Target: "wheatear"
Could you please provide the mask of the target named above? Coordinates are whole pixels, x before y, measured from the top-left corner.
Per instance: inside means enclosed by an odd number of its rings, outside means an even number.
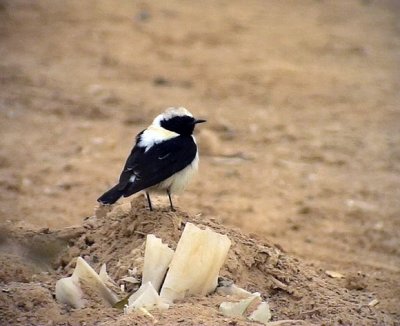
[[[171,194],[183,192],[187,184],[198,168],[199,157],[196,142],[193,133],[196,124],[205,122],[207,120],[195,119],[191,113],[183,107],[178,108],[169,108],[163,113],[157,116],[149,127],[141,132],[136,137],[136,142],[126,162],[123,170],[120,176],[118,184],[113,187],[102,195],[97,201],[103,204],[113,204],[122,196],[127,197],[140,191],[144,191],[147,197],[150,210],[152,210],[152,205],[150,197],[150,192],[166,192],[169,198],[171,210],[174,210]]]

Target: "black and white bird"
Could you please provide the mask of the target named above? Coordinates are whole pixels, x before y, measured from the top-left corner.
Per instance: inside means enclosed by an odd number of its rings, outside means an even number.
[[[123,196],[127,197],[140,191],[144,191],[147,197],[149,208],[153,211],[150,195],[151,192],[166,192],[169,198],[171,210],[174,210],[171,194],[180,193],[184,190],[187,184],[198,168],[199,157],[195,138],[193,132],[196,124],[205,122],[207,120],[195,119],[191,113],[183,107],[178,108],[169,108],[164,112],[156,117],[148,128],[139,133],[136,137],[136,143],[131,152],[126,162],[117,184],[98,198],[98,202],[102,204],[113,204]]]

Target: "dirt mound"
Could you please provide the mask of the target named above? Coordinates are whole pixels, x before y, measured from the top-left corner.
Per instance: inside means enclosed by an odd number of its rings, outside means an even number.
[[[208,227],[229,237],[232,243],[228,258],[221,271],[221,276],[231,279],[238,285],[250,291],[258,291],[269,302],[274,320],[299,320],[320,324],[389,324],[393,323],[388,316],[367,305],[374,298],[366,292],[346,289],[338,280],[328,278],[323,271],[316,271],[313,267],[287,255],[270,242],[243,234],[238,230],[225,227],[216,220],[199,215],[191,216],[181,211],[171,212],[162,208],[151,213],[144,205],[145,201],[138,197],[131,204],[125,204],[114,207],[111,211],[98,210],[95,216],[87,218],[82,226],[52,232],[47,231],[39,233],[29,232],[30,237],[22,230],[14,230],[8,234],[14,239],[29,239],[19,243],[27,248],[44,248],[49,252],[49,248],[61,248],[60,243],[66,243],[59,257],[52,262],[54,269],[49,271],[48,266],[31,259],[28,263],[22,262],[18,265],[12,260],[4,265],[4,269],[9,271],[27,263],[43,269],[29,278],[36,281],[27,283],[27,276],[17,282],[10,282],[9,276],[1,280],[3,291],[0,296],[1,315],[0,320],[1,324],[17,324],[23,321],[39,325],[45,320],[53,320],[56,325],[60,324],[85,322],[89,324],[100,321],[110,325],[141,324],[152,323],[148,318],[136,315],[123,316],[120,310],[105,308],[98,302],[92,302],[86,309],[74,310],[55,302],[53,293],[56,280],[72,272],[77,256],[82,256],[98,271],[102,264],[106,262],[110,277],[122,285],[122,277],[134,274],[139,278],[143,262],[145,237],[150,233],[155,234],[174,250],[187,221],[202,227]],[[167,311],[154,315],[160,325],[219,324],[230,323],[247,324],[247,322],[224,317],[218,314],[218,305],[225,299],[215,293],[205,298],[193,297],[177,303]],[[29,296],[29,303],[25,298]]]

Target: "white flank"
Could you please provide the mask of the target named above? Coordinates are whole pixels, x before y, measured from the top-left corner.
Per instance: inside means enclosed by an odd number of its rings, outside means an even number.
[[[170,189],[170,193],[178,194],[182,193],[185,189],[190,180],[197,171],[198,169],[199,158],[197,153],[196,156],[192,163],[190,164],[182,170],[176,173],[170,177],[163,181],[158,184],[155,188],[158,189]]]

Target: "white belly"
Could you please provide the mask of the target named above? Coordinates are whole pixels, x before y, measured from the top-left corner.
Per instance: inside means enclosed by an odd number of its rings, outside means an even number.
[[[149,190],[154,191],[160,191],[169,189],[171,193],[178,194],[182,193],[186,187],[190,180],[197,171],[198,169],[199,158],[197,153],[192,163],[182,170],[176,173],[167,179],[161,182],[157,185],[150,188]]]

